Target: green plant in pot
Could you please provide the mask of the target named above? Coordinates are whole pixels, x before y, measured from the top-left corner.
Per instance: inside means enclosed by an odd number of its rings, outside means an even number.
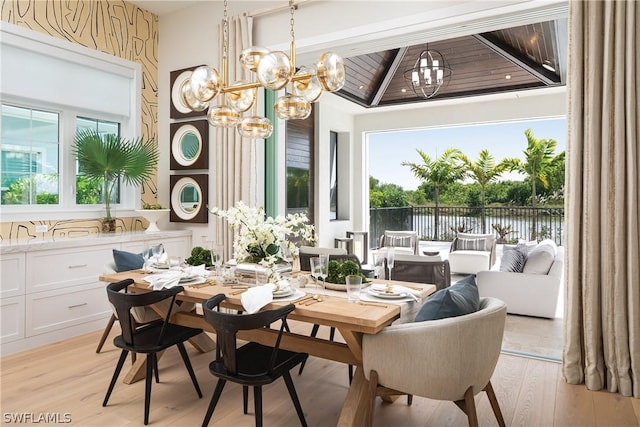
[[[115,221],[111,213],[111,205],[117,183],[122,179],[126,184],[139,186],[151,180],[158,161],[159,155],[154,139],[145,140],[138,138],[134,140],[125,139],[113,134],[100,135],[95,130],[83,129],[77,132],[74,142],[73,152],[78,161],[79,172],[92,182],[93,184],[102,188],[102,194],[105,205],[105,216],[103,220],[103,231],[115,232]]]

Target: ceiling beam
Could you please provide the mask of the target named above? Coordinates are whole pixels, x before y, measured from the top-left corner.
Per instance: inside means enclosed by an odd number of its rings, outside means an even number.
[[[398,49],[393,61],[387,69],[384,77],[381,81],[377,89],[374,94],[370,103],[371,106],[377,106],[384,95],[389,85],[393,79],[399,66],[401,64],[408,49],[408,47],[402,47]]]
[[[512,62],[522,68],[547,85],[557,85],[561,83],[561,80],[558,75],[545,69],[542,65],[521,57],[518,52],[503,44],[494,38],[483,34],[474,34],[473,37],[506,59]]]

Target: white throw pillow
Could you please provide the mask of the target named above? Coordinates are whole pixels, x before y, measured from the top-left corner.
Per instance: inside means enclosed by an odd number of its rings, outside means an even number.
[[[557,249],[555,243],[550,244],[544,241],[539,244],[528,254],[526,262],[524,266],[523,273],[528,274],[548,274],[549,271],[554,261]]]

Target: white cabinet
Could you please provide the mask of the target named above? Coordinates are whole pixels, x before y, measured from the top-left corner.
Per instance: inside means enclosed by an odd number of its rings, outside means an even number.
[[[163,231],[156,233],[126,233],[118,235],[105,235],[89,238],[79,238],[33,244],[0,245],[0,269],[1,276],[0,297],[0,351],[5,355],[65,339],[104,328],[111,311],[107,298],[104,284],[97,279],[103,273],[105,264],[112,262],[112,249],[140,252],[147,246],[162,243],[168,253],[188,257],[192,247],[191,231]]]
[[[27,293],[37,292],[63,288],[70,286],[97,282],[96,274],[102,272],[104,264],[112,259],[112,245],[99,245],[95,246],[69,248],[54,250],[47,250],[27,253],[27,269],[26,273]]]
[[[3,256],[0,259],[0,298],[12,297],[13,296],[24,295],[25,291],[25,253],[11,253]]]
[[[22,339],[25,335],[25,319],[24,315],[25,311],[25,295],[21,296],[5,298],[0,299],[0,322],[1,328],[0,339],[0,343],[4,344],[10,342]]]

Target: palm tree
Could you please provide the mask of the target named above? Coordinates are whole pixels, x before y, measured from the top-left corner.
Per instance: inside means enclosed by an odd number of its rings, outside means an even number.
[[[417,178],[426,183],[434,186],[434,200],[435,204],[434,221],[434,239],[438,241],[439,217],[439,192],[442,187],[460,180],[464,177],[464,171],[458,163],[457,158],[461,153],[458,149],[450,148],[445,150],[441,156],[432,160],[429,155],[418,149],[416,150],[422,159],[422,164],[407,162],[402,162],[402,166],[408,166]]]
[[[113,191],[120,178],[126,183],[132,185],[140,185],[152,179],[158,161],[159,155],[156,145],[152,140],[145,141],[141,138],[130,141],[113,134],[101,135],[93,129],[80,129],[74,139],[73,154],[77,157],[80,173],[88,178],[96,185],[104,188],[105,222],[113,222],[110,207],[113,195]]]
[[[548,175],[556,162],[554,152],[558,142],[553,139],[536,139],[531,129],[528,129],[524,132],[527,139],[527,149],[523,151],[525,157],[525,161],[518,159],[510,159],[509,164],[510,170],[519,172],[526,175],[531,184],[532,192],[532,205],[534,212],[532,221],[531,240],[535,240],[537,236],[537,214],[536,210],[537,204],[537,192],[536,188],[538,181],[545,188],[549,186]]]
[[[496,181],[501,174],[508,170],[510,163],[513,159],[504,159],[496,165],[494,156],[490,154],[486,148],[479,152],[477,161],[471,161],[465,154],[461,153],[457,156],[464,166],[466,174],[474,180],[480,185],[481,195],[481,214],[482,232],[486,234],[485,211],[485,195],[487,185]]]

